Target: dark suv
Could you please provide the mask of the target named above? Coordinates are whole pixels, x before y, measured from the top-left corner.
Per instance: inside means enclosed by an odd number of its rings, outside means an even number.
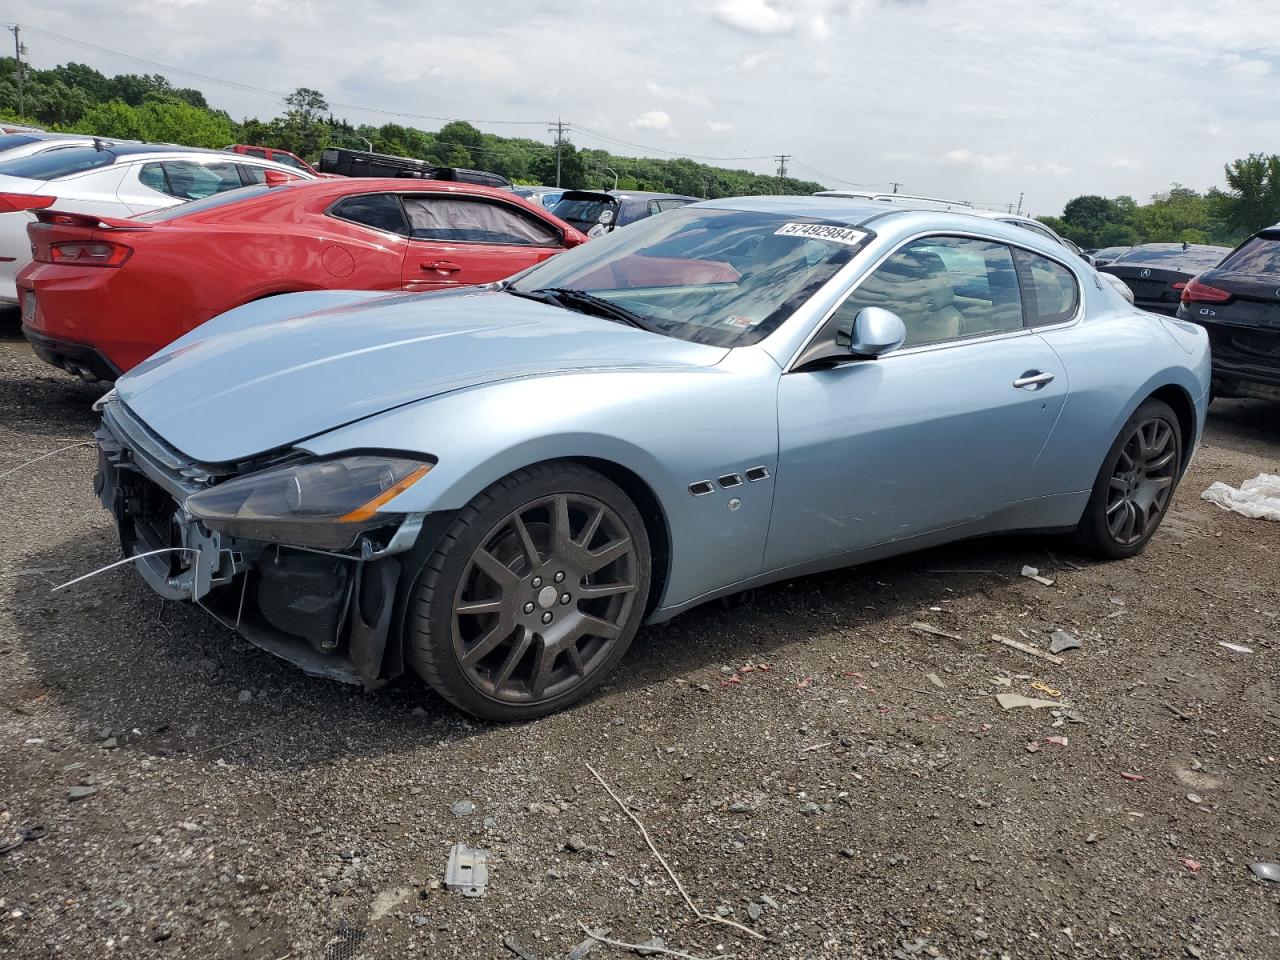
[[[1212,358],[1214,396],[1280,399],[1280,224],[1255,234],[1230,253],[1219,265],[1196,276],[1183,289],[1177,317],[1201,324],[1210,334]]]

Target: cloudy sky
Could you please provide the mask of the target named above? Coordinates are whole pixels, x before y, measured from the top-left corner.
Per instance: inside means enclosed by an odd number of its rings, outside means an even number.
[[[1202,189],[1222,182],[1222,163],[1250,152],[1280,152],[1280,0],[651,0],[647,2],[458,0],[117,0],[43,0],[19,5],[23,24],[144,59],[260,89],[241,89],[170,73],[177,84],[197,86],[235,117],[273,115],[281,106],[270,92],[308,85],[321,90],[352,121],[388,122],[390,112],[424,115],[399,121],[434,130],[433,116],[467,118],[489,132],[546,138],[545,121],[562,117],[577,144],[633,154],[694,156],[767,172],[776,153],[793,154],[790,172],[838,187],[847,184],[880,188],[899,180],[905,191],[1005,205],[1025,193],[1025,211],[1056,214],[1065,200],[1082,192],[1147,196],[1176,182]],[[77,47],[32,30],[25,37],[35,67],[76,59],[110,72],[166,72],[98,50]]]

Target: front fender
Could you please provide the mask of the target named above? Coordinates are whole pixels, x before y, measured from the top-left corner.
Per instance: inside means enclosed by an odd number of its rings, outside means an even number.
[[[732,359],[717,367],[661,370],[588,371],[507,381],[461,390],[405,406],[304,442],[301,446],[317,455],[334,455],[359,448],[410,451],[437,457],[437,464],[427,476],[383,507],[389,513],[425,513],[458,510],[496,480],[531,464],[563,459],[608,461],[634,474],[653,492],[665,517],[671,548],[669,576],[661,601],[665,607],[759,573],[772,505],[772,482],[777,456],[776,400],[779,367],[761,351],[752,351],[753,357]],[[712,481],[712,493],[695,497],[688,487],[698,481]],[[746,483],[746,470],[765,466],[768,479]],[[745,477],[737,486],[721,487],[718,478],[732,474]]]

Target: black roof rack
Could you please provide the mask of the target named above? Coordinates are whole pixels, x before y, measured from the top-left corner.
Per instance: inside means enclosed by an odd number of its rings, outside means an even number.
[[[407,178],[449,181],[509,189],[513,186],[508,179],[496,173],[453,167],[436,166],[419,159],[339,148],[323,150],[318,168],[321,172],[338,174],[350,177]]]

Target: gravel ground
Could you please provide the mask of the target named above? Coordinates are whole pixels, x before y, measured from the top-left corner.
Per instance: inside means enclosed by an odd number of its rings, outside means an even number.
[[[35,826],[45,833],[0,857],[0,955],[17,957],[486,958],[563,958],[585,938],[582,923],[634,944],[653,937],[697,957],[1280,957],[1280,885],[1251,877],[1249,862],[1280,859],[1280,525],[1237,517],[1195,498],[1215,478],[1236,484],[1280,462],[1280,409],[1265,404],[1221,402],[1169,519],[1144,555],[1127,563],[1088,563],[1055,539],[1000,537],[759,590],[745,606],[710,606],[644,632],[609,686],[580,708],[522,727],[470,722],[411,681],[368,695],[300,674],[191,609],[163,604],[126,568],[52,596],[50,586],[118,557],[111,524],[91,495],[92,448],[66,449],[0,481],[0,844]],[[36,361],[7,319],[0,328],[0,472],[91,435],[94,389]],[[440,889],[447,855],[456,841],[489,850],[490,886],[481,900]],[[650,833],[700,910],[745,924],[767,940],[695,918],[629,818],[591,774],[596,768]],[[1058,627],[1084,641],[1057,666],[992,642],[992,633],[1043,645]],[[1002,710],[994,696],[1005,691],[1063,701],[1060,710]],[[1018,575],[1035,564],[1051,587]],[[913,630],[922,621],[957,638]]]

